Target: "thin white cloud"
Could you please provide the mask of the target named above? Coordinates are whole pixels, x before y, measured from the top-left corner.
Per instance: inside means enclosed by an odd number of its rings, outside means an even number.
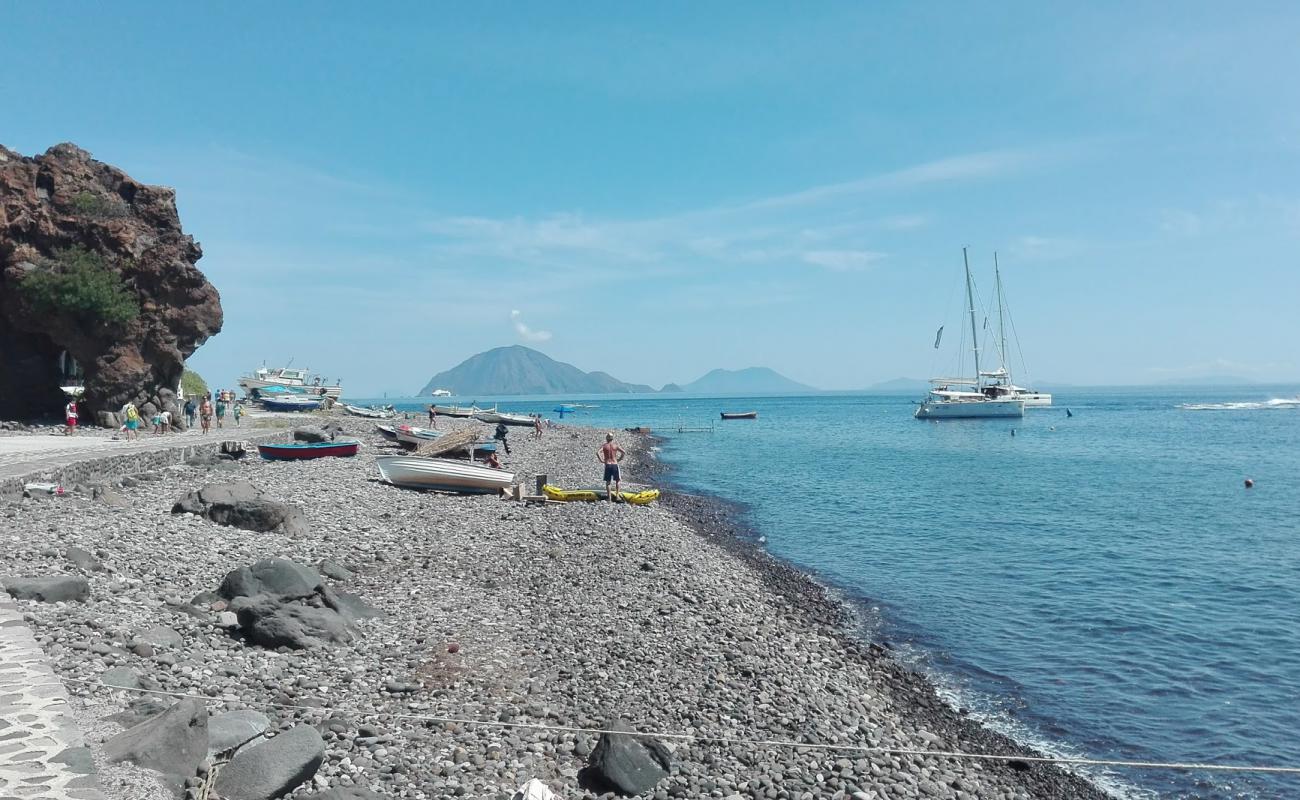
[[[837,272],[860,272],[868,269],[885,257],[883,253],[864,250],[818,250],[804,253],[801,258],[805,263]]]
[[[542,330],[534,330],[530,328],[523,322],[520,310],[512,310],[510,316],[514,327],[517,333],[523,340],[531,342],[544,342],[550,340],[552,336],[551,332]]]

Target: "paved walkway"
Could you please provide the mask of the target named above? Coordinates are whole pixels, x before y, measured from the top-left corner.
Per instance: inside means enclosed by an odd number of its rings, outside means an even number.
[[[6,596],[0,596],[0,800],[60,800],[67,797],[82,800],[101,800],[90,752],[70,712],[67,695],[63,685],[50,667],[42,650],[23,620],[19,608]]]

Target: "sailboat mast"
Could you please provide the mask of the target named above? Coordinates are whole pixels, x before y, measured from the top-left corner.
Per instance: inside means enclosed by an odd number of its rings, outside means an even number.
[[[973,297],[972,281],[967,254],[967,248],[963,247],[963,258],[965,267],[966,289],[972,336],[972,346],[974,355],[975,375],[976,385],[978,386],[980,373],[979,356],[979,343]]]
[[[994,254],[995,264],[995,277],[998,308],[1000,350],[1001,366],[1006,375],[1007,384],[1012,384],[1007,349],[1007,343],[1005,334],[1003,290],[1000,278],[1000,272],[996,250]]]

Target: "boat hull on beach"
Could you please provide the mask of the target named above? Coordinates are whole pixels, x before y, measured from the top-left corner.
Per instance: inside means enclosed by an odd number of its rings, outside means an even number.
[[[514,481],[514,473],[457,460],[411,456],[378,456],[375,461],[382,478],[387,483],[404,488],[445,491],[463,493],[494,494],[510,487]]]
[[[265,398],[261,400],[262,407],[270,411],[289,411],[293,412],[318,410],[322,404],[319,400],[301,399],[286,398]]]
[[[275,444],[258,444],[258,450],[261,457],[268,460],[303,460],[330,457],[353,457],[359,452],[360,442],[355,440],[312,443],[302,442]]]
[[[513,414],[491,411],[473,414],[473,418],[479,421],[490,424],[502,424],[514,426],[532,426],[536,423],[533,418],[525,415]]]
[[[421,444],[433,441],[441,437],[444,433],[436,430],[412,426],[403,425],[394,429],[394,439],[399,442],[410,447],[415,447]]]

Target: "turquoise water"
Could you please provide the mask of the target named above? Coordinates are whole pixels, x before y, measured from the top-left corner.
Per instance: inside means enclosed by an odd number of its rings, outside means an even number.
[[[1297,395],[1297,389],[1079,390],[1059,392],[1055,408],[1030,410],[1024,420],[919,422],[911,418],[912,396],[844,395],[717,399],[682,397],[591,399],[601,407],[568,416],[573,423],[614,428],[648,425],[665,438],[661,457],[677,468],[674,479],[688,488],[744,501],[768,548],[862,601],[877,635],[930,673],[965,706],[1020,736],[1066,753],[1103,758],[1300,766],[1300,405],[1267,402]],[[1119,770],[1108,774],[1135,793],[1179,797],[1300,797],[1300,779],[1260,775]],[[712,425],[719,410],[758,410],[757,421],[716,423],[714,433],[673,433],[676,425]],[[552,413],[556,400],[501,402],[502,409]]]

